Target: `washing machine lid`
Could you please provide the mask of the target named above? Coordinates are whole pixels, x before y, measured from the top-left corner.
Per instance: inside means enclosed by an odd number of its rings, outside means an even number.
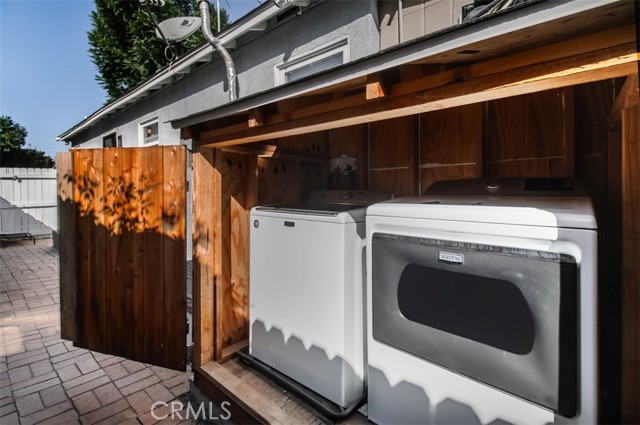
[[[597,225],[591,201],[583,192],[579,183],[567,183],[567,179],[503,179],[497,182],[475,179],[437,183],[422,196],[396,199],[371,206],[366,215],[379,216],[487,223],[586,229],[596,229]]]
[[[343,223],[364,221],[367,207],[374,203],[390,199],[392,196],[389,192],[373,191],[322,190],[314,192],[307,201],[295,203],[282,203],[255,207],[251,214],[270,215],[276,214],[299,215],[298,219],[307,219],[317,221],[333,221]]]

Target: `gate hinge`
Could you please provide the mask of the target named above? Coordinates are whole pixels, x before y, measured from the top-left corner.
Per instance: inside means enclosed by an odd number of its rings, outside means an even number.
[[[186,360],[187,364],[192,364],[193,358],[193,345],[188,345],[190,346],[185,347],[186,353]]]

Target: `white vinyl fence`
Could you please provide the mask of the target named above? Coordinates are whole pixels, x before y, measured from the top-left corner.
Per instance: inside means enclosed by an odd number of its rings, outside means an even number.
[[[57,194],[56,169],[12,168],[0,168],[0,234],[30,233],[34,235],[50,234],[52,229],[57,231]]]

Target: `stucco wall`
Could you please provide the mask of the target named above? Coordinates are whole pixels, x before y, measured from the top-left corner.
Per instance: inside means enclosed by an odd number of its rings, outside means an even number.
[[[239,40],[236,49],[230,51],[234,59],[238,76],[239,97],[243,97],[274,87],[275,66],[294,57],[344,37],[349,39],[350,61],[378,52],[380,44],[377,17],[377,5],[375,0],[333,1],[329,0],[320,3],[262,33],[250,33]],[[133,105],[104,122],[73,138],[73,145],[82,148],[102,147],[102,137],[115,131],[122,139],[122,147],[139,146],[139,123],[154,117],[159,117],[159,144],[177,144],[180,140],[179,130],[172,129],[169,121],[214,108],[229,101],[226,89],[226,73],[222,60],[214,53],[214,60],[166,88]]]
[[[462,12],[462,6],[473,3],[473,0],[403,0],[403,42],[417,38],[460,23]],[[398,0],[379,0],[381,50],[399,43],[398,16]]]

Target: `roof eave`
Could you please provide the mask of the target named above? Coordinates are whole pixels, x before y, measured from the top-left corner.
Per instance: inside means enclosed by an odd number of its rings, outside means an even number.
[[[207,61],[207,56],[214,54],[212,46],[205,43],[171,66],[165,67],[139,85],[117,99],[105,105],[76,125],[58,136],[55,140],[68,142],[73,137],[97,124],[108,115],[117,112],[139,100],[150,91],[159,89],[171,84],[175,75],[188,74],[192,71],[192,66],[198,62]],[[266,2],[224,29],[215,36],[224,44],[229,43],[246,33],[252,28],[282,12],[284,8],[280,8],[272,2]]]
[[[611,4],[620,2],[625,0],[555,0],[540,2],[493,16],[470,25],[464,25],[449,31],[444,31],[395,46],[354,62],[348,63],[340,67],[322,74],[271,89],[226,105],[171,121],[173,128],[182,128],[208,121],[244,112],[277,101],[302,95],[354,79],[402,65],[488,39],[508,35],[509,33]]]

